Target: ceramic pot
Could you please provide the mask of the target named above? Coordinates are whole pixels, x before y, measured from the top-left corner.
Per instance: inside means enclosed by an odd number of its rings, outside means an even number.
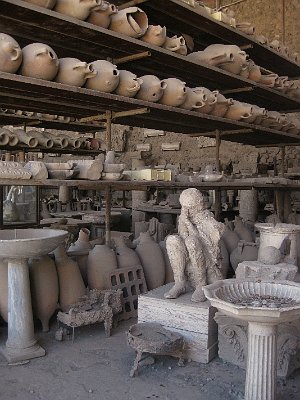
[[[237,234],[239,236],[240,240],[243,240],[247,242],[254,242],[252,232],[246,227],[241,218],[235,218],[234,225],[235,223],[235,227],[234,230]]]
[[[60,306],[63,311],[67,311],[71,305],[77,303],[82,296],[86,294],[86,289],[77,263],[67,256],[66,252],[63,246],[59,246],[54,252],[55,256],[55,264],[56,264],[59,283],[59,302]]]
[[[119,83],[119,72],[116,65],[114,65],[108,61],[104,60],[96,60],[91,64],[94,71],[96,71],[96,76],[93,77],[87,80],[85,87],[90,89],[97,90],[102,92],[111,93],[116,89]]]
[[[148,20],[147,16],[144,11],[137,7],[129,7],[119,11],[111,16],[111,22],[109,28],[110,29],[116,32],[121,33],[128,36],[136,38],[143,36],[146,32],[148,27]]]
[[[172,37],[166,37],[166,39],[163,45],[163,48],[170,51],[175,52],[181,51],[180,50],[181,48],[183,52],[185,48],[186,50],[186,45],[185,40],[182,35],[178,37],[176,35]],[[186,55],[187,53],[186,51],[185,54],[181,53],[180,54]]]
[[[60,58],[59,61],[59,70],[54,81],[68,85],[74,86],[81,87],[85,84],[87,79],[94,77],[98,74],[93,69],[92,64],[87,64],[86,62],[82,62],[78,59],[74,58]]]
[[[233,104],[229,107],[225,115],[225,119],[226,118],[238,121],[246,119],[252,116],[253,114],[253,109],[252,105],[247,105],[249,104],[238,102],[240,101],[233,100]]]
[[[163,95],[159,101],[162,104],[170,106],[177,107],[184,103],[187,93],[186,86],[185,82],[182,81],[176,78],[168,78],[164,80],[164,81],[167,85],[163,93]]]
[[[0,314],[3,319],[7,322],[8,322],[8,266],[7,262],[4,262],[3,259],[0,259]]]
[[[32,4],[37,5],[44,8],[51,9],[55,6],[56,2],[56,0],[23,0],[25,1]]]
[[[216,101],[212,110],[210,113],[211,115],[219,117],[224,117],[226,114],[230,106],[233,105],[233,99],[231,98],[227,99],[227,98],[217,91],[213,91],[216,92]]]
[[[68,250],[70,252],[82,252],[80,251],[88,252],[92,249],[92,245],[91,245],[89,240],[90,232],[87,228],[82,228],[79,233],[77,241],[75,243],[71,244]],[[76,263],[77,261],[80,271],[80,272],[85,284],[87,285],[87,267],[88,255],[75,255]]]
[[[168,284],[169,283],[174,282],[174,275],[173,270],[171,266],[167,251],[166,247],[166,243],[165,240],[158,243],[162,251],[164,259],[165,265],[165,280],[164,284]]]
[[[149,25],[147,30],[144,36],[141,37],[141,40],[151,44],[156,45],[160,47],[165,43],[166,39],[166,28],[165,26],[163,27],[159,25]]]
[[[238,246],[231,252],[230,257],[230,262],[233,269],[236,270],[238,266],[238,264],[244,261],[256,261],[258,258],[258,247],[256,243],[243,241],[239,241]]]
[[[47,255],[46,255],[36,260],[31,260],[29,272],[30,272],[30,285],[32,300],[33,311],[36,316],[42,323],[43,332],[49,332],[49,320],[56,310],[59,296],[59,289],[58,278],[54,260],[53,260]]]
[[[207,99],[207,98],[203,90],[199,90],[198,88],[192,88],[186,87],[186,97],[184,103],[180,105],[180,109],[181,108],[189,110],[192,110],[200,108],[204,106]]]
[[[10,73],[16,73],[20,66],[22,62],[22,52],[20,47],[16,40],[10,36],[4,33],[0,33],[0,71]]]
[[[107,274],[113,271],[118,268],[116,255],[114,251],[110,247],[106,245],[95,245],[95,247],[89,252],[87,266],[87,270],[88,284],[90,289],[102,289],[100,290],[109,289],[110,285],[107,279]]]
[[[115,93],[121,96],[132,97],[134,97],[139,90],[142,83],[142,79],[136,77],[138,76],[129,71],[125,70],[120,70],[119,73],[119,82],[118,86],[115,91]]]
[[[198,62],[206,64],[212,66],[217,66],[221,64],[229,63],[233,62],[234,58],[233,54],[220,49],[220,51],[213,51],[213,49],[208,49],[207,47],[206,51],[201,51],[190,53],[187,57],[188,59],[197,63]]]
[[[58,71],[59,66],[59,62],[56,54],[52,48],[45,44],[41,43],[33,43],[26,46],[22,49],[23,57],[23,61],[20,70],[21,75],[50,81],[54,79]]]
[[[138,99],[145,100],[143,101],[157,102],[160,100],[167,86],[167,84],[165,80],[161,80],[155,76],[153,75],[145,75],[141,77],[142,83],[138,92],[135,97]]]
[[[111,4],[107,1],[102,1],[100,7],[95,10],[91,12],[87,20],[90,23],[94,24],[103,28],[108,28],[110,24],[111,20],[111,16],[117,13],[118,11],[117,7],[113,4]]]
[[[137,246],[136,251],[141,261],[143,268],[148,289],[150,290],[154,289],[163,285],[165,281],[165,264],[163,254],[161,249],[159,245],[152,238],[148,232],[142,232],[139,237]]]
[[[219,92],[217,91],[211,91],[208,89],[204,87],[199,87],[198,86],[197,91],[202,91],[205,96],[205,103],[201,108],[197,109],[197,111],[204,114],[208,114],[212,112],[214,109],[217,102],[217,96]]]
[[[89,15],[92,11],[100,8],[102,0],[57,0],[54,10],[61,13],[78,19],[83,20],[87,19]]]
[[[129,248],[126,244],[124,238],[125,237],[119,237],[114,239],[115,245],[115,251],[117,258],[118,268],[128,268],[137,266],[141,265],[141,262],[138,256],[134,250]]]

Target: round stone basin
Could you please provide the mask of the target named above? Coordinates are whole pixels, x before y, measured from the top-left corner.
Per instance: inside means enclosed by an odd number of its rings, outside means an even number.
[[[289,281],[263,282],[245,281],[239,281],[235,279],[229,279],[218,281],[203,288],[206,296],[213,306],[228,315],[251,322],[278,323],[291,320],[294,316],[299,315],[300,305],[300,284]]]
[[[12,229],[8,230],[0,230],[0,257],[12,259],[25,259],[37,257],[47,254],[55,249],[64,239],[69,234],[66,231],[53,229]]]
[[[278,233],[283,234],[283,233],[288,234],[292,232],[299,232],[300,230],[300,225],[281,223],[274,224],[270,223],[256,223],[255,226],[259,231],[264,232],[271,232],[274,234]]]

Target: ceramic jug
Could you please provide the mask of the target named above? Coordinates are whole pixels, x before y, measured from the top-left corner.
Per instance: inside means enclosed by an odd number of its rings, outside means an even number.
[[[134,97],[139,90],[142,83],[143,82],[141,78],[137,78],[137,75],[136,75],[129,71],[125,70],[120,70],[119,73],[119,82],[118,86],[115,91],[116,94],[121,96],[130,97]]]
[[[162,251],[164,257],[165,265],[165,280],[164,284],[168,284],[169,283],[174,282],[174,275],[173,270],[170,263],[166,247],[166,243],[165,240],[158,243]]]
[[[111,16],[111,22],[108,28],[116,32],[121,33],[128,36],[136,38],[143,36],[146,32],[148,27],[148,20],[147,16],[141,8],[135,7],[129,7],[119,11]]]
[[[233,253],[232,252],[237,246],[240,240],[239,236],[238,235],[233,229],[231,226],[231,225],[228,220],[225,219],[225,230],[222,236],[222,239],[225,244],[229,254]]]
[[[248,79],[252,80],[256,82],[259,82],[261,79],[262,74],[261,73],[260,67],[257,65],[251,60],[249,60],[248,64],[248,68],[249,72]]]
[[[57,307],[59,294],[59,289],[58,278],[54,260],[53,260],[47,255],[44,256],[35,260],[30,260],[30,267],[29,271],[30,275],[30,285],[32,300],[33,311],[36,316],[42,323],[43,332],[49,332],[49,320],[54,313]]]
[[[108,280],[108,274],[118,268],[116,255],[114,251],[109,246],[105,245],[95,245],[95,247],[89,252],[87,266],[87,272],[88,284],[90,289],[100,289],[102,290],[107,289],[111,286]]]
[[[196,110],[201,113],[208,114],[212,112],[217,102],[217,94],[220,92],[216,91],[211,91],[208,89],[204,87],[199,87],[198,86],[197,91],[202,91],[205,96],[205,104],[200,108]]]
[[[73,86],[81,87],[85,84],[87,79],[94,77],[98,74],[93,69],[92,65],[85,62],[81,62],[79,59],[73,58],[60,58],[59,61],[59,70],[56,76],[55,81],[61,83]]]
[[[163,27],[159,25],[149,25],[147,30],[144,36],[141,37],[141,40],[151,44],[156,45],[160,47],[165,43],[166,39],[166,28],[165,26]]]
[[[93,69],[97,75],[87,80],[85,87],[90,89],[97,90],[102,92],[111,93],[116,89],[119,83],[119,72],[116,65],[114,65],[108,61],[104,60],[97,60],[91,63]]]
[[[94,24],[103,28],[108,28],[110,24],[111,20],[111,16],[117,13],[118,11],[117,7],[113,4],[111,4],[107,1],[102,1],[100,7],[95,10],[91,12],[87,20],[90,23]]]
[[[186,97],[184,103],[180,105],[180,108],[191,110],[198,109],[204,106],[206,101],[207,101],[207,98],[203,90],[196,90],[199,88],[192,88],[186,87]]]
[[[190,53],[187,57],[190,61],[198,62],[213,66],[218,66],[219,64],[232,63],[234,58],[233,54],[224,50],[219,49],[222,50],[217,52],[215,51],[201,51]]]
[[[71,244],[68,250],[70,252],[82,252],[80,251],[89,252],[92,248],[92,246],[89,241],[90,231],[86,228],[82,228],[79,233],[77,241],[75,243]],[[83,279],[86,285],[87,285],[87,268],[88,254],[86,255],[75,255],[76,261],[77,262]]]
[[[129,248],[126,244],[124,240],[124,237],[119,237],[114,239],[115,245],[115,251],[117,258],[118,268],[128,268],[141,265],[141,262],[137,254],[134,250]]]
[[[229,107],[225,115],[225,118],[232,119],[237,121],[246,119],[252,116],[253,114],[253,109],[252,105],[247,105],[249,104],[238,102],[240,101],[233,100],[233,104]]]
[[[4,33],[0,33],[0,71],[10,73],[16,73],[20,66],[22,62],[22,52],[20,47],[16,40],[10,36]]]
[[[254,242],[253,235],[253,233],[246,227],[241,218],[237,217],[236,216],[234,223],[235,227],[234,230],[237,234],[239,236],[240,240],[243,240],[247,242]]]
[[[57,0],[54,10],[63,14],[76,18],[80,20],[84,20],[88,18],[89,14],[94,10],[99,9],[103,0]]]
[[[176,36],[170,37],[167,36],[165,41],[163,45],[163,48],[173,52],[176,52],[180,50],[180,48],[184,48],[185,45],[186,47],[185,40],[183,37],[184,36],[179,36],[179,37],[175,35]]]
[[[238,246],[231,252],[230,257],[230,262],[233,269],[236,270],[238,264],[244,261],[256,261],[258,258],[258,245],[255,243],[241,240],[240,242],[239,240]]]
[[[3,259],[0,259],[0,314],[3,319],[7,322],[8,320],[8,266],[7,262],[3,261]]]
[[[218,117],[224,117],[227,112],[228,108],[233,104],[233,99],[231,98],[228,99],[224,96],[218,91],[213,91],[216,92],[216,101],[212,110],[210,113],[212,115]]]
[[[150,290],[154,289],[163,285],[165,281],[165,264],[163,254],[161,249],[159,245],[152,238],[148,232],[142,232],[139,237],[137,246],[136,251],[141,261],[143,268],[148,289]]]
[[[176,78],[168,78],[163,81],[166,83],[166,87],[164,91],[163,90],[163,95],[159,101],[162,104],[170,106],[177,107],[184,103],[187,93],[186,86],[185,82],[182,81]]]
[[[79,301],[80,298],[86,293],[86,289],[77,263],[67,256],[66,252],[63,246],[61,245],[54,251],[55,257],[55,264],[56,264],[59,283],[59,302],[60,306],[63,311],[67,311],[71,305]]]
[[[37,5],[44,8],[51,9],[55,6],[56,2],[56,0],[23,0],[25,1],[32,4]]]
[[[45,44],[41,43],[33,43],[26,46],[22,49],[23,57],[23,61],[20,70],[20,74],[26,76],[34,78],[42,79],[50,81],[54,79],[58,71],[59,66],[59,62],[56,54],[52,48]]]
[[[141,76],[142,83],[138,92],[135,97],[138,99],[145,100],[143,101],[157,102],[160,100],[167,86],[167,84],[165,80],[161,80],[157,77],[153,75],[143,75],[145,76]]]

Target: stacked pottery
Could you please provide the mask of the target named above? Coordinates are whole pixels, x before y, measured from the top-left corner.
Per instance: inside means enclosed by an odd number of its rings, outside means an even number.
[[[160,100],[160,103],[169,106],[177,107],[184,103],[187,93],[186,86],[185,82],[182,81],[176,78],[168,78],[163,81],[166,83],[166,87]]]
[[[163,27],[159,25],[155,26],[156,25],[149,25],[147,30],[144,36],[140,37],[142,38],[140,39],[148,43],[156,45],[160,47],[165,43],[166,39],[166,28],[165,26]]]
[[[138,92],[135,97],[138,99],[145,100],[143,101],[157,102],[160,100],[163,95],[165,90],[166,90],[167,84],[165,80],[161,80],[157,77],[153,75],[145,75],[140,78],[142,82],[140,86],[140,90]]]
[[[49,320],[56,310],[59,297],[59,288],[57,272],[54,261],[47,255],[46,255],[36,260],[31,260],[30,265],[30,283],[33,311],[42,324],[43,332],[49,331]]]
[[[114,239],[115,245],[115,251],[117,259],[118,268],[129,268],[137,266],[139,266],[141,263],[139,258],[135,251],[127,246],[125,242],[124,237],[120,236],[120,237]]]
[[[98,289],[102,290],[110,288],[110,283],[108,280],[108,274],[118,268],[117,260],[115,252],[107,245],[95,245],[95,247],[89,252],[87,266],[87,272],[88,284],[90,289]]]
[[[73,86],[82,87],[86,83],[87,79],[94,77],[98,74],[94,71],[92,65],[85,62],[81,62],[79,59],[73,58],[60,58],[59,61],[59,70],[56,76],[55,81],[61,83]]]
[[[141,78],[137,78],[137,75],[136,75],[129,71],[125,70],[120,70],[119,73],[119,82],[118,86],[115,91],[116,94],[122,96],[130,97],[130,98],[135,96],[139,90],[143,82]]]
[[[159,245],[152,238],[148,232],[141,232],[138,240],[138,244],[136,248],[136,251],[140,259],[142,264],[147,285],[148,289],[150,290],[154,289],[163,285],[165,281],[165,263],[162,251]]]
[[[67,256],[66,252],[63,246],[61,245],[54,251],[55,257],[55,264],[56,264],[59,283],[59,302],[60,306],[63,311],[68,311],[69,307],[79,301],[80,298],[85,294],[86,290],[80,271],[79,267],[77,263]]]
[[[146,33],[148,26],[148,19],[146,14],[140,8],[136,7],[130,7],[120,10],[115,14],[111,14],[111,22],[109,28],[110,29],[116,32],[124,34],[131,37],[138,38],[142,36]]]
[[[10,36],[4,33],[0,33],[0,72],[16,73],[20,66],[22,62],[22,52],[20,47],[18,43]]]
[[[211,91],[208,89],[204,87],[199,87],[197,88],[196,88],[198,92],[202,92],[204,95],[205,96],[204,99],[205,104],[196,111],[200,111],[198,112],[205,114],[210,114],[214,109],[217,103],[217,97],[219,92],[217,91]]]
[[[118,11],[117,7],[113,4],[110,4],[107,0],[106,2],[105,0],[101,2],[100,7],[95,10],[92,11],[89,16],[87,20],[89,22],[103,28],[108,28],[111,22],[111,16],[117,13]]]
[[[252,242],[248,242],[241,240],[238,244],[238,246],[231,252],[230,257],[230,262],[233,269],[236,270],[238,264],[244,261],[256,261],[258,258],[258,248],[257,244]]]
[[[42,79],[50,81],[54,79],[58,71],[59,67],[59,62],[56,54],[52,48],[45,44],[41,43],[33,43],[26,46],[22,49],[23,57],[23,61],[20,70],[20,74],[26,76],[34,78]]]
[[[77,241],[69,247],[68,251],[71,252],[89,252],[92,248],[91,243],[90,245],[89,239],[90,231],[86,228],[82,228],[79,233]],[[88,255],[76,255],[76,262],[77,262],[83,279],[86,285],[87,283],[87,265]]]
[[[207,99],[206,95],[202,89],[200,88],[192,88],[186,87],[186,97],[184,102],[180,105],[180,109],[181,108],[189,110],[196,110],[204,106],[205,106],[205,102]]]
[[[0,259],[0,314],[3,319],[7,322],[8,320],[8,263]]]
[[[54,10],[61,13],[78,19],[83,20],[87,19],[89,15],[92,11],[100,8],[102,0],[57,0]]]
[[[51,9],[55,6],[56,2],[56,0],[23,0],[25,1],[32,4],[37,5],[44,8]]]
[[[182,55],[186,55],[187,53],[187,48],[184,37],[183,36],[177,37],[176,35],[172,37],[166,37],[166,39],[162,47],[170,51],[175,52]]]
[[[87,88],[100,91],[102,92],[111,93],[116,89],[119,83],[119,72],[116,65],[114,65],[108,61],[104,60],[97,60],[92,63],[92,67],[96,74],[95,76],[88,79],[85,85]]]
[[[225,115],[225,118],[231,119],[236,121],[245,120],[253,115],[253,106],[248,104],[233,100],[233,104],[229,106],[229,107]]]
[[[213,91],[216,93],[216,101],[212,110],[210,113],[212,115],[218,117],[223,117],[225,116],[227,112],[229,107],[233,104],[233,99],[229,98],[230,99],[226,99],[222,94],[217,91]]]

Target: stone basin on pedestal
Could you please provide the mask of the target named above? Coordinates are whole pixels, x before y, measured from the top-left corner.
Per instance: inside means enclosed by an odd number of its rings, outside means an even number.
[[[263,282],[245,281],[239,281],[235,279],[229,279],[216,282],[203,288],[205,295],[214,307],[229,316],[244,320],[248,322],[248,353],[245,392],[245,400],[276,400],[277,361],[276,347],[277,335],[277,325],[283,322],[287,322],[300,317],[300,284],[289,281]]]
[[[46,229],[13,229],[0,231],[0,257],[8,261],[8,338],[6,343],[6,347],[2,348],[2,353],[9,362],[16,362],[38,357],[45,355],[45,351],[42,347],[38,345],[34,335],[34,330],[31,299],[28,264],[27,260],[45,255],[52,251],[60,244],[64,241],[68,233],[62,230]]]

